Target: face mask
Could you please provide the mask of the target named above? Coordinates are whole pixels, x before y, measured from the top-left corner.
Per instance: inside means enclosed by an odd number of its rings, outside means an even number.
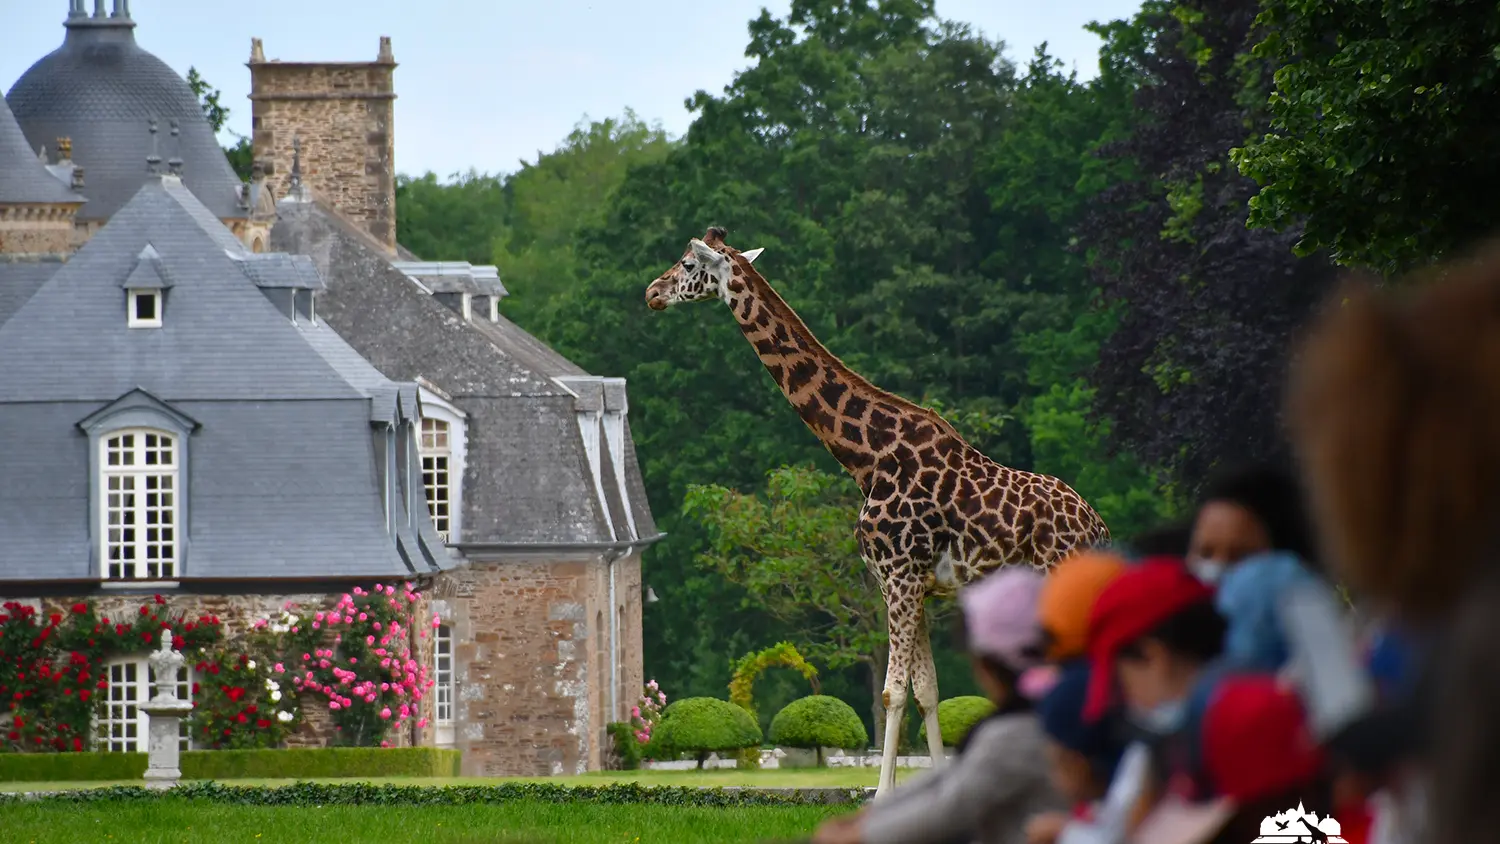
[[[1132,711],[1129,718],[1137,727],[1157,735],[1168,735],[1174,732],[1182,725],[1186,715],[1187,703],[1185,699],[1163,702],[1147,711]]]
[[[1203,583],[1212,586],[1217,584],[1227,567],[1224,562],[1212,559],[1195,559],[1188,561],[1188,566],[1193,575]]]

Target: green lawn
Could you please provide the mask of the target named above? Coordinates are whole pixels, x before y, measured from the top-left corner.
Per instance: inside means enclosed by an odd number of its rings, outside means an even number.
[[[716,808],[543,803],[530,801],[456,807],[371,806],[288,807],[248,807],[187,800],[166,800],[141,803],[49,804],[0,804],[0,829],[7,844],[55,844],[110,841],[143,844],[355,844],[359,842],[420,842],[435,844],[648,844],[659,842],[682,844],[795,840],[807,837],[823,819],[845,810],[838,807],[794,807]]]
[[[423,778],[381,777],[346,779],[313,779],[314,782],[362,782],[408,785],[487,785],[510,781],[550,782],[565,785],[601,785],[620,782],[636,782],[647,785],[723,787],[734,786],[771,787],[874,787],[878,780],[878,768],[827,768],[811,769],[738,771],[733,769],[704,771],[617,771],[589,773],[580,776],[510,780],[490,778]],[[141,785],[140,781],[88,782],[0,782],[0,791],[53,791],[121,785]],[[223,780],[226,785],[283,785],[292,780]],[[897,771],[898,782],[916,774],[919,770],[902,768]]]

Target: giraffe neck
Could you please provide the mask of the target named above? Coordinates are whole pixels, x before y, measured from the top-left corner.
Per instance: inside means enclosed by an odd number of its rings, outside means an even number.
[[[724,297],[742,332],[778,386],[806,425],[868,495],[879,458],[891,445],[889,436],[874,444],[867,431],[873,415],[888,417],[892,429],[901,416],[916,415],[936,424],[939,430],[952,432],[951,427],[935,413],[877,388],[829,352],[788,304],[742,256],[732,255],[732,276],[723,288]]]

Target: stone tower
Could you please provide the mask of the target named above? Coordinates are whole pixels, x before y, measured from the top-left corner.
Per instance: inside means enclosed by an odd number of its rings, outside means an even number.
[[[394,141],[394,60],[389,37],[381,37],[377,59],[372,62],[285,62],[265,59],[261,38],[253,38],[250,61],[254,157],[277,197],[288,194],[294,139],[300,140],[301,179],[317,197],[366,230],[393,255],[396,248]]]

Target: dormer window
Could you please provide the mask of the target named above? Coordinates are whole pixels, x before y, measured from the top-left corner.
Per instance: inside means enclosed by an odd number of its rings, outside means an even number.
[[[499,304],[499,295],[492,295],[489,299],[490,321],[498,323],[500,317]]]
[[[462,294],[462,314],[465,321],[471,322],[473,317],[472,310],[472,294],[466,292]]]
[[[162,299],[160,290],[129,290],[128,295],[127,325],[131,328],[162,328]]]
[[[160,254],[149,243],[139,254],[135,266],[124,280],[122,286],[126,292],[127,326],[131,328],[162,328],[165,293],[172,285],[171,277],[163,265]]]
[[[309,320],[310,324],[315,326],[317,324],[316,305],[317,291],[310,291],[309,312]]]

